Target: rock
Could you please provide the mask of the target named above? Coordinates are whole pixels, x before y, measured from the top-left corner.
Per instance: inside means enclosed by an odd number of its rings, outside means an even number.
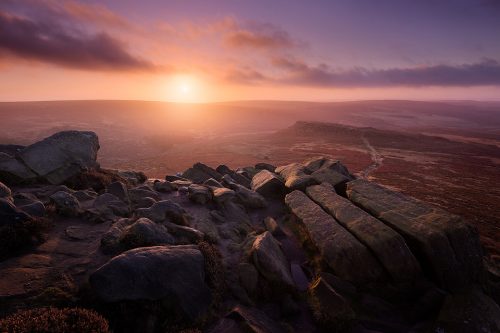
[[[279,175],[285,179],[285,185],[288,189],[293,190],[305,190],[307,186],[318,184],[318,182],[311,176],[306,174],[306,168],[302,165],[297,163],[293,163],[288,165],[282,166],[276,168],[276,173],[281,174]]]
[[[192,202],[203,205],[209,202],[212,198],[212,194],[209,188],[202,185],[195,184],[191,184],[188,188],[188,197]]]
[[[102,236],[101,241],[101,247],[103,252],[107,254],[119,253],[119,252],[123,251],[122,245],[120,241],[121,236],[125,229],[127,227],[134,223],[133,219],[126,218],[122,218],[113,224],[111,226],[107,232]]]
[[[138,220],[124,228],[120,236],[119,241],[124,249],[130,249],[140,247],[174,244],[174,239],[163,225],[158,224],[146,218],[139,218]]]
[[[260,170],[257,169],[253,167],[244,167],[242,168],[238,168],[236,171],[236,173],[241,175],[251,180]]]
[[[96,198],[97,197],[97,193],[95,191],[91,190],[81,190],[73,193],[73,197],[74,195],[80,202],[92,200]]]
[[[267,207],[267,202],[264,197],[260,194],[243,186],[239,184],[233,183],[235,182],[226,181],[227,186],[236,192],[236,196],[239,202],[240,202],[247,208],[254,209],[263,208]]]
[[[228,167],[225,165],[219,165],[216,170],[222,175],[228,176],[231,177],[232,181],[245,187],[248,188],[250,187],[250,182],[251,182],[249,178],[232,170]]]
[[[8,184],[12,184],[29,183],[37,179],[37,175],[33,172],[25,165],[12,156],[4,153],[0,153],[0,180]]]
[[[226,202],[234,200],[236,198],[236,194],[233,190],[226,188],[222,187],[224,188],[217,188],[213,191],[214,201],[219,205],[224,205]]]
[[[54,203],[58,212],[63,215],[70,216],[76,216],[80,213],[81,209],[79,201],[71,194],[63,191],[58,191],[50,196],[50,200]]]
[[[410,246],[414,254],[419,252],[419,260],[423,261],[422,266],[428,267],[433,278],[445,289],[454,290],[468,285],[478,280],[482,270],[482,253],[477,231],[471,226],[466,223],[459,217],[448,213],[438,208],[406,196],[365,180],[359,179],[348,183],[347,192],[350,200],[382,221],[402,235]]]
[[[500,332],[500,307],[494,301],[479,290],[474,289],[469,291],[463,291],[459,293],[450,295],[446,298],[436,323],[435,332],[472,333],[487,333]]]
[[[169,233],[175,237],[175,244],[193,244],[203,240],[204,238],[204,233],[191,227],[183,226],[168,222],[164,222],[163,224],[167,229]]]
[[[22,150],[19,154],[19,160],[23,162],[29,169],[52,184],[60,184],[85,170],[98,168],[99,166],[96,160],[99,147],[99,143],[97,135],[93,132],[73,131],[61,131],[41,141],[35,143]]]
[[[348,331],[355,317],[355,314],[349,303],[330,286],[325,280],[320,277],[315,280],[311,285],[309,289],[310,302],[314,316],[321,325],[340,332]]]
[[[307,193],[310,198],[319,205],[372,251],[388,272],[395,281],[413,281],[421,275],[420,265],[408,247],[402,236],[375,218],[353,204],[348,200],[336,194],[332,185],[326,183],[313,186],[307,188]]]
[[[173,175],[167,175],[166,177],[165,175],[165,180],[170,182],[179,181],[190,181],[187,179],[179,176]]]
[[[150,197],[144,197],[135,202],[134,207],[134,209],[144,208],[148,208],[155,204],[157,201],[154,199]]]
[[[193,182],[189,180],[176,180],[171,182],[173,186],[177,187],[177,188],[180,192],[182,187],[186,188],[192,184],[193,184]]]
[[[261,170],[252,178],[251,185],[251,189],[265,197],[280,197],[284,195],[285,191],[285,186],[282,180],[275,174],[267,170]]]
[[[205,282],[204,257],[196,246],[157,246],[130,250],[110,260],[90,276],[90,285],[100,299],[106,302],[133,301],[153,301],[162,300],[174,306],[188,320],[195,320],[203,315],[207,311],[212,299],[210,290]]]
[[[381,280],[383,273],[383,269],[367,247],[361,243],[332,217],[323,210],[302,192],[297,190],[288,194],[285,198],[285,203],[296,217],[303,223],[306,228],[313,243],[320,252],[323,259],[337,275],[344,279],[357,283],[362,283]]]
[[[12,193],[9,187],[8,187],[4,184],[1,181],[0,184],[0,198],[4,198],[5,199],[10,198],[12,197]]]
[[[320,157],[315,157],[308,160],[304,162],[304,166],[312,173],[313,173],[321,169],[329,169],[341,174],[345,176],[350,179],[353,179],[352,175],[350,174],[348,170],[340,161],[331,159],[327,157],[322,156]]]
[[[295,263],[291,263],[291,265],[290,265],[292,277],[295,283],[297,289],[302,292],[307,290],[310,282],[305,273],[303,269],[299,264]]]
[[[237,330],[241,330],[241,332],[258,333],[283,333],[286,331],[277,323],[271,319],[262,312],[256,309],[244,307],[240,305],[232,310],[226,317],[235,321],[236,323],[236,328],[231,328],[228,332],[240,332]],[[216,330],[212,330],[213,333],[222,331],[217,327]]]
[[[189,216],[185,210],[179,205],[169,200],[163,200],[153,204],[150,208],[141,208],[136,210],[136,215],[139,217],[146,217],[157,223],[162,222],[168,219],[176,224],[185,225],[188,223]]]
[[[246,291],[249,295],[253,295],[256,293],[258,281],[258,272],[254,265],[247,263],[240,263],[237,269],[239,280],[242,286]]]
[[[79,240],[84,240],[88,238],[89,234],[88,229],[80,227],[81,226],[70,226],[65,229],[65,233],[70,239]]]
[[[0,144],[0,153],[4,153],[11,156],[15,156],[16,155],[26,147],[21,145],[5,144]]]
[[[267,231],[257,237],[253,243],[251,253],[253,262],[260,273],[263,276],[269,281],[275,283],[279,286],[284,286],[293,288],[295,285],[291,275],[289,263],[282,251],[279,244],[270,233]]]
[[[222,179],[222,175],[215,170],[201,163],[195,163],[192,168],[191,167],[182,174],[182,178],[187,178],[195,183],[200,184],[211,178],[218,180]]]
[[[109,210],[114,214],[118,216],[125,217],[129,215],[130,213],[129,205],[124,202],[114,195],[110,193],[104,193],[96,198],[93,204],[93,208],[103,213]]]
[[[260,170],[267,170],[271,172],[275,172],[276,168],[277,167],[268,163],[258,163],[255,165],[255,169]]]
[[[45,206],[42,202],[38,201],[34,201],[32,202],[24,205],[18,206],[19,209],[33,217],[41,217],[45,216],[46,212],[46,210]]]
[[[203,185],[217,188],[221,188],[224,187],[221,183],[213,178],[211,178],[207,180],[203,183]]]
[[[31,220],[31,217],[27,214],[16,208],[12,202],[4,198],[0,198],[0,227],[7,226],[26,221]]]
[[[168,181],[165,181],[155,180],[153,186],[154,190],[158,192],[167,193],[171,192],[177,189],[177,186]]]
[[[352,179],[336,171],[329,168],[321,168],[310,175],[319,183],[327,183],[332,185],[338,193],[345,194],[346,183]]]
[[[140,201],[142,199],[140,198],[149,197],[154,199],[157,201],[161,200],[161,196],[156,192],[150,189],[138,188],[133,188],[128,191],[129,195],[129,197],[132,203],[136,203]]]
[[[276,220],[271,217],[266,217],[264,220],[264,224],[267,230],[274,236],[282,236],[285,234],[284,233],[276,221]]]
[[[110,184],[106,187],[106,192],[113,195],[117,197],[117,198],[125,203],[129,203],[130,201],[127,187],[122,182],[118,181],[117,181]]]
[[[134,171],[119,171],[118,174],[121,177],[127,180],[130,184],[135,185],[141,184],[145,182],[147,180],[147,176],[142,172]]]

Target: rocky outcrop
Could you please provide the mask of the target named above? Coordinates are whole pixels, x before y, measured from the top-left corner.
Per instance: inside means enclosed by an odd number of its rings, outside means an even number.
[[[348,200],[335,193],[333,186],[327,183],[323,183],[325,184],[312,186],[306,189],[308,196],[332,216],[359,240],[370,249],[395,281],[411,281],[417,279],[421,273],[419,263],[411,252],[403,238],[395,231],[353,204]]]
[[[412,250],[425,266],[429,267],[434,278],[444,287],[451,290],[457,289],[479,280],[482,268],[481,260],[482,254],[477,231],[457,216],[448,213],[442,210],[365,180],[359,179],[348,183],[347,190],[349,199],[385,223],[405,237]]]
[[[251,185],[251,189],[265,197],[278,197],[282,196],[285,192],[285,185],[283,181],[275,174],[267,170],[261,170],[252,178]]]
[[[130,250],[110,260],[90,276],[90,283],[93,289],[101,300],[106,302],[131,301],[148,300],[146,301],[164,300],[179,309],[181,314],[188,319],[195,320],[206,312],[211,302],[211,291],[205,283],[204,256],[196,246],[156,246]]]
[[[270,233],[266,231],[261,235],[256,238],[253,244],[251,252],[252,258],[254,263],[261,275],[270,281],[278,285],[289,287],[289,288],[293,288],[294,284],[290,270],[290,266],[277,241]]]
[[[85,170],[94,169],[100,167],[96,161],[99,144],[97,135],[93,132],[69,131],[63,131],[55,134],[43,140],[33,144],[21,150],[13,156],[2,153],[0,157],[0,177],[5,178],[9,181],[14,182],[30,182],[36,179],[42,179],[52,184],[61,184],[67,180]]]
[[[349,281],[360,283],[380,280],[383,275],[383,270],[379,263],[366,246],[361,243],[332,217],[324,211],[301,191],[295,191],[285,196],[285,202],[291,211],[306,228],[312,241],[319,251],[323,259],[337,275]]]
[[[306,167],[301,164],[297,163],[293,163],[285,166],[281,166],[276,168],[276,173],[285,179],[285,183],[286,187],[290,190],[305,190],[309,186],[313,185],[318,184],[318,181],[311,176],[306,173],[308,171]]]

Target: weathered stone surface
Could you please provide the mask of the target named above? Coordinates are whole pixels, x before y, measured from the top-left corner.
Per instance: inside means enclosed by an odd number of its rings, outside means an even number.
[[[11,201],[4,198],[0,198],[0,227],[6,225],[10,225],[21,222],[27,221],[31,219],[29,215],[16,208]]]
[[[146,217],[156,222],[162,222],[168,219],[174,223],[183,225],[187,224],[188,215],[184,208],[177,204],[169,200],[163,200],[153,204],[150,208],[141,208],[136,210],[136,215],[139,217]]]
[[[91,190],[81,190],[73,193],[73,197],[74,196],[81,202],[92,200],[96,198],[97,197],[97,193],[95,191]]]
[[[318,170],[312,173],[311,176],[319,183],[328,183],[332,185],[337,188],[347,183],[351,178],[339,172],[329,168],[325,167]]]
[[[349,198],[358,205],[378,218],[405,237],[413,252],[417,255],[419,260],[423,261],[423,265],[431,267],[431,273],[442,287],[450,289],[458,288],[478,280],[482,267],[482,253],[477,232],[474,228],[466,223],[459,217],[448,213],[440,209],[406,196],[365,180],[359,179],[348,183],[347,190]]]
[[[118,174],[121,177],[127,180],[127,182],[128,182],[133,185],[137,185],[143,183],[147,180],[147,176],[142,172],[138,171],[119,171]]]
[[[331,216],[321,209],[321,207],[308,198],[306,194],[297,190],[288,194],[285,198],[285,202],[292,212],[305,226],[313,242],[320,252],[324,260],[337,275],[347,280],[358,283],[380,280],[383,276],[383,272],[382,268],[366,246],[360,242]]]
[[[110,184],[106,187],[106,192],[111,194],[115,196],[121,200],[126,203],[129,203],[130,201],[127,187],[121,182],[117,181]]]
[[[223,176],[215,170],[201,163],[195,163],[192,168],[191,167],[182,174],[182,178],[187,178],[195,183],[200,184],[211,178],[213,178],[219,181]]]
[[[258,163],[255,165],[255,169],[262,170],[267,170],[271,172],[275,172],[276,168],[277,167],[273,165],[268,163],[264,163],[260,162],[262,163]]]
[[[386,225],[353,204],[348,200],[336,194],[331,184],[325,184],[308,187],[306,192],[310,198],[318,204],[371,250],[376,256],[395,281],[404,281],[413,280],[421,274],[419,263],[411,252],[402,236]]]
[[[10,198],[12,197],[12,193],[9,187],[8,187],[4,184],[1,181],[0,184],[0,198]]]
[[[226,317],[232,319],[236,322],[237,327],[231,328],[228,332],[239,332],[240,329],[241,332],[258,333],[284,333],[285,331],[280,325],[273,320],[269,318],[266,314],[256,309],[240,306],[236,306]],[[221,332],[221,329],[217,328],[211,332],[217,332]]]
[[[250,187],[250,182],[251,182],[250,178],[247,177],[230,169],[230,168],[225,165],[219,165],[216,170],[222,175],[231,177],[232,181],[245,187],[248,188]]]
[[[164,193],[168,193],[173,191],[176,190],[177,186],[173,185],[171,182],[167,181],[165,181],[155,180],[153,186],[155,191]]]
[[[207,187],[202,185],[195,184],[191,184],[188,188],[188,197],[192,202],[204,205],[205,204],[212,200],[212,194],[211,190]]]
[[[347,177],[353,179],[349,172],[347,168],[340,161],[329,158],[330,157],[321,156],[319,157],[315,157],[308,160],[304,162],[304,166],[312,173],[321,169],[322,168],[327,168],[331,170],[335,171]]]
[[[50,196],[50,200],[54,203],[58,212],[63,215],[71,216],[75,216],[79,214],[81,209],[79,201],[71,194],[63,191],[58,191]]]
[[[220,182],[212,178],[209,179],[202,183],[204,185],[217,188],[221,188],[224,187]]]
[[[282,166],[276,168],[276,173],[280,174],[285,180],[285,184],[288,189],[293,190],[305,190],[305,188],[311,185],[318,184],[318,182],[311,176],[306,174],[306,168],[302,165],[298,163],[293,163],[288,165]]]
[[[252,178],[251,185],[251,189],[256,192],[266,197],[281,197],[285,192],[285,186],[283,181],[275,174],[267,170],[261,170]]]
[[[150,197],[156,200],[161,200],[161,199],[160,195],[156,192],[150,189],[142,188],[133,188],[135,189],[131,189],[127,192],[129,193],[129,197],[132,203],[135,203],[139,201],[143,198],[146,197]]]
[[[4,153],[0,153],[0,180],[1,180],[9,184],[14,184],[34,181],[36,178],[38,176],[22,163],[12,156]]]
[[[257,237],[253,243],[251,253],[253,261],[260,274],[268,280],[277,284],[293,288],[295,286],[292,278],[288,261],[282,251],[279,244],[270,233],[267,231]]]
[[[254,295],[257,289],[258,277],[258,272],[254,265],[245,262],[239,264],[237,269],[239,282],[249,295]]]
[[[42,202],[38,201],[33,201],[33,202],[26,204],[18,206],[19,209],[33,217],[41,217],[45,216],[46,212],[46,210],[45,206]]]
[[[234,200],[236,197],[236,192],[228,188],[222,188],[217,188],[213,191],[214,201],[218,204],[223,206],[226,202]]]
[[[174,244],[174,240],[165,227],[146,218],[141,218],[124,228],[120,236],[119,241],[124,249],[128,249],[140,247],[161,245]]]
[[[120,243],[120,238],[125,228],[129,226],[134,223],[133,219],[126,218],[122,218],[117,221],[113,224],[111,226],[108,231],[104,233],[101,239],[101,247],[104,253],[117,253],[123,251],[123,249]]]
[[[274,236],[283,236],[284,234],[282,230],[275,219],[271,217],[266,217],[264,220],[264,224],[267,230]]]
[[[223,178],[223,182],[226,186],[234,191],[239,202],[243,204],[246,208],[255,209],[259,208],[263,208],[267,206],[267,202],[265,198],[260,194],[242,185],[238,184],[229,176],[225,175]]]
[[[348,331],[349,325],[355,319],[355,314],[347,300],[337,293],[323,278],[319,277],[311,284],[309,291],[310,301],[315,318],[324,326],[334,328],[339,331]]]
[[[167,228],[169,233],[175,237],[175,244],[191,244],[196,243],[204,239],[204,233],[191,227],[183,226],[168,222],[161,223]]]
[[[113,258],[90,276],[90,284],[100,299],[106,302],[114,302],[126,300],[165,300],[177,308],[188,319],[194,320],[206,312],[211,302],[211,293],[205,282],[204,257],[196,246],[156,246],[130,250]]]
[[[500,307],[489,297],[485,295],[481,290],[473,290],[458,293],[447,296],[436,323],[435,332],[472,333],[489,333],[500,332]]]
[[[22,162],[38,175],[42,177],[53,184],[60,184],[71,177],[79,173],[83,170],[96,168],[99,166],[96,160],[99,147],[99,143],[97,135],[93,132],[73,131],[64,131],[55,134],[43,140],[29,146],[19,153],[19,157]]]
[[[130,212],[129,205],[124,202],[114,195],[109,193],[104,193],[96,198],[93,204],[93,208],[100,212],[105,213],[108,211],[112,212],[112,214],[123,217],[128,216]]]

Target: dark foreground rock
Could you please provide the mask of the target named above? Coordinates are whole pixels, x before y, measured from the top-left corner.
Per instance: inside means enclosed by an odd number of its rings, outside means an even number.
[[[204,257],[197,247],[193,246],[157,246],[130,250],[114,258],[93,273],[90,278],[90,284],[100,299],[106,302],[116,302],[130,300],[134,301],[141,300],[165,300],[180,310],[181,314],[187,318],[193,320],[204,314],[207,310],[211,302],[211,291],[205,283]]]

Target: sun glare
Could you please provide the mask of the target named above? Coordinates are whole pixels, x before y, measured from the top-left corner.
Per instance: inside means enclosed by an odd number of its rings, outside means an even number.
[[[202,99],[201,85],[199,80],[195,77],[190,75],[177,75],[172,77],[168,86],[168,90],[167,94],[166,99],[170,101],[184,103],[191,103],[200,102]]]

